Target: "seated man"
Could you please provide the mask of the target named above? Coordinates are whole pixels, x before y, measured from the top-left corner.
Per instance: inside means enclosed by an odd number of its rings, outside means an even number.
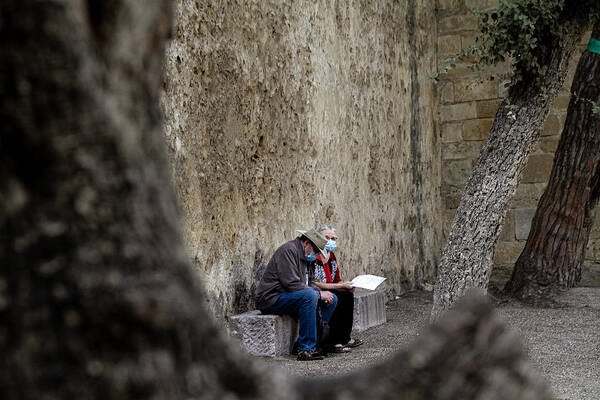
[[[275,252],[266,267],[255,294],[257,308],[265,314],[288,314],[299,319],[298,360],[305,361],[323,359],[322,355],[316,351],[317,339],[317,307],[320,299],[324,304],[321,316],[324,323],[328,323],[337,303],[337,298],[330,291],[321,291],[314,283],[312,263],[317,259],[316,251],[323,253],[327,240],[317,230],[312,229],[308,231],[298,231],[302,235],[280,246]]]

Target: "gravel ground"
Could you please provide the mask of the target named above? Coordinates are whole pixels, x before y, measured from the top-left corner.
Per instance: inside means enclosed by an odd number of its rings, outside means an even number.
[[[519,331],[535,368],[546,377],[557,398],[563,400],[600,400],[600,288],[575,288],[557,298],[559,306],[534,308],[511,302],[497,306],[497,310],[513,328]],[[322,361],[298,362],[293,356],[271,359],[265,359],[268,364],[285,369],[289,374],[297,376],[331,375],[340,374],[376,363],[412,341],[427,324],[432,303],[432,294],[425,292],[413,292],[386,304],[387,323],[370,329],[357,335],[366,342],[363,346],[356,348],[349,354],[335,354]]]

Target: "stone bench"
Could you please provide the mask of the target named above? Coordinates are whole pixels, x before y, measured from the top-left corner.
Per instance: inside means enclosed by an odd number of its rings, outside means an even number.
[[[298,321],[289,316],[263,315],[259,310],[253,310],[245,313],[229,317],[230,329],[230,335],[239,342],[242,348],[252,355],[258,356],[275,357],[289,354],[298,334]],[[381,290],[375,291],[356,289],[354,299],[354,309],[353,332],[361,332],[369,328],[386,322],[385,305],[385,292]]]

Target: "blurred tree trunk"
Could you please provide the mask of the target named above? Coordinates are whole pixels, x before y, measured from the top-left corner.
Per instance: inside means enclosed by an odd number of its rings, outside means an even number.
[[[600,193],[600,173],[599,169],[600,157],[600,119],[593,111],[600,101],[600,55],[586,50],[581,56],[572,85],[572,95],[563,132],[555,155],[553,167],[547,187],[539,202],[525,247],[515,265],[511,278],[505,286],[505,293],[524,299],[534,300],[556,289],[576,286],[580,280],[585,251],[594,218],[593,211]],[[592,37],[600,39],[600,21],[594,27]]]
[[[246,356],[225,338],[205,308],[206,298],[183,250],[178,215],[160,125],[158,102],[164,46],[170,30],[171,3],[161,0],[144,1],[60,0],[30,2],[7,0],[0,3],[0,91],[4,97],[0,109],[0,332],[0,399],[156,399],[221,398],[277,399],[323,398],[422,399],[550,399],[549,393],[530,369],[516,338],[481,299],[475,299],[445,321],[421,335],[417,344],[388,359],[385,364],[352,375],[322,380],[295,380]]]
[[[502,102],[496,114],[491,130],[465,188],[450,231],[446,246],[443,250],[434,292],[434,302],[430,320],[435,320],[469,289],[474,287],[487,290],[496,243],[510,202],[519,182],[531,151],[539,137],[540,131],[558,91],[562,86],[567,73],[568,64],[575,46],[580,40],[582,33],[576,27],[553,50],[544,75],[544,90],[536,90],[527,82],[518,83],[511,88],[509,96]]]

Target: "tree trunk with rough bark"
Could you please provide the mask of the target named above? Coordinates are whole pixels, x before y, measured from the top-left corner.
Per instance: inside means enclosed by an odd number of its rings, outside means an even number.
[[[486,291],[490,277],[495,246],[510,202],[514,194],[531,151],[539,137],[540,131],[555,97],[564,82],[572,53],[581,36],[581,32],[575,31],[570,33],[559,46],[553,50],[548,64],[543,91],[532,89],[527,82],[522,82],[511,88],[509,96],[502,102],[496,114],[491,130],[465,188],[451,228],[438,270],[438,276],[435,288],[431,320],[435,320],[469,289],[475,287]]]
[[[594,104],[600,102],[600,55],[586,50],[581,56],[572,85],[572,95],[568,109],[565,124],[555,156],[552,170],[548,184],[539,202],[525,247],[516,263],[511,277],[504,289],[505,293],[526,300],[536,301],[557,289],[575,287],[580,280],[585,251],[594,217],[593,210],[597,203],[600,192],[600,118],[593,113]],[[591,37],[600,38],[600,23],[596,23]]]
[[[323,380],[295,380],[248,357],[226,339],[205,307],[206,298],[182,247],[179,219],[160,127],[158,100],[164,44],[170,30],[170,5],[168,1],[38,1],[34,7],[28,2],[12,0],[0,2],[0,91],[4,97],[0,107],[0,343],[0,399],[127,399],[250,398],[405,399],[550,399],[550,394],[530,369],[515,336],[480,298],[473,299],[449,318],[420,335],[418,342],[379,366],[353,375]]]

